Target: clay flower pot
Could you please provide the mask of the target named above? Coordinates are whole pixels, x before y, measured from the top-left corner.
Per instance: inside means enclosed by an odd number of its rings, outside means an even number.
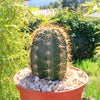
[[[22,100],[81,100],[81,98],[82,92],[85,87],[85,84],[87,83],[88,79],[88,77],[86,73],[82,71],[82,73],[86,76],[86,81],[85,83],[80,86],[72,90],[70,90],[62,92],[42,92],[34,91],[23,88],[21,86],[20,87],[16,81],[16,77],[18,73],[19,72],[16,73],[14,77],[14,81],[20,93],[21,99]],[[73,67],[69,67],[72,69],[79,71],[81,71],[80,69]]]

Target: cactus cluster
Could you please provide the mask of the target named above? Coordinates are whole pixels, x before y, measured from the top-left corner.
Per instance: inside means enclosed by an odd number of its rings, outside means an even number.
[[[61,80],[64,76],[66,72],[69,57],[70,53],[70,44],[69,46],[70,42],[69,36],[65,31],[64,33],[64,29],[63,29],[58,26],[50,25],[45,25],[47,26],[42,26],[36,30],[34,31],[33,36],[33,41],[31,47],[30,58],[31,68],[33,75],[35,75],[39,76],[39,78],[49,79],[54,80]]]

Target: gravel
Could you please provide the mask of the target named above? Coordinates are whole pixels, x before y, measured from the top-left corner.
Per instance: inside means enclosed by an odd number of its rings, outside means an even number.
[[[16,81],[21,87],[31,90],[35,91],[48,92],[55,92],[66,91],[71,90],[77,88],[85,83],[86,83],[87,76],[85,74],[84,75],[82,71],[77,71],[72,69],[68,69],[66,75],[66,77],[61,81],[58,80],[54,81],[49,80],[45,79],[41,79],[37,76],[32,76],[32,73],[30,68],[26,68],[22,70],[17,73],[16,77]]]

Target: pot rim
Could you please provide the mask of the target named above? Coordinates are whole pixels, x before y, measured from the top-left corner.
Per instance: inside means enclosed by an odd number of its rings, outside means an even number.
[[[86,81],[84,82],[85,83],[75,88],[74,89],[68,90],[67,91],[59,91],[59,92],[41,92],[41,91],[34,91],[34,90],[29,90],[29,89],[27,89],[20,86],[20,85],[17,84],[17,82],[16,82],[16,77],[19,71],[15,74],[13,79],[14,79],[14,82],[16,84],[16,86],[27,91],[30,91],[30,92],[47,93],[48,94],[48,93],[55,93],[55,94],[57,93],[58,94],[58,93],[65,93],[65,92],[70,92],[76,90],[82,87],[85,86],[86,83],[88,82],[88,76],[87,73],[81,70],[81,69],[72,66],[70,66],[70,68],[76,70],[83,72],[86,75]],[[22,70],[19,70],[22,71],[23,69]],[[23,68],[26,69],[26,68]],[[28,67],[27,67],[28,68]]]

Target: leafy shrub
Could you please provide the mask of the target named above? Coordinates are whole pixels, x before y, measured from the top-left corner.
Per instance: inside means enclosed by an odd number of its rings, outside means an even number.
[[[96,33],[97,37],[98,36],[95,46],[96,46],[95,50],[95,54],[94,57],[100,59],[100,23],[99,23],[98,27],[97,25],[98,31]],[[100,18],[99,21],[100,22]]]
[[[90,14],[96,13],[98,13],[99,16],[100,9],[100,0],[92,0],[93,1],[88,3],[88,2],[85,4],[83,4],[83,7],[86,7],[84,8],[88,7],[88,10],[86,14],[85,13],[86,16]],[[96,32],[97,38],[98,36],[95,46],[96,46],[95,50],[95,54],[94,57],[99,58],[100,58],[100,17],[98,16],[95,16],[96,22],[97,23],[99,24],[96,26],[98,29],[98,31]],[[96,7],[96,9],[93,8]],[[96,14],[94,14],[94,15],[95,15]]]
[[[60,3],[56,1],[54,2],[50,2],[49,5],[44,5],[39,7],[40,9],[44,9],[53,8],[58,8],[60,4],[58,4]]]
[[[64,26],[67,30],[71,37],[72,47],[72,51],[73,59],[75,60],[80,59],[80,60],[93,57],[94,54],[95,44],[97,41],[98,37],[99,36],[94,33],[97,32],[97,28],[94,26],[97,24],[96,20],[91,19],[84,17],[82,13],[79,10],[75,12],[76,11],[68,11],[68,9],[63,9],[65,10],[60,10],[53,19],[55,18],[59,18],[59,22],[58,20],[55,24],[59,24],[58,23],[62,26]]]
[[[37,17],[34,23],[33,24],[33,20],[31,21],[30,19],[29,23],[28,27],[29,27],[30,32],[34,32],[32,31],[36,29],[34,28],[38,28],[38,25],[41,24],[42,20],[38,18]]]
[[[23,0],[15,0],[17,1],[9,0],[0,0],[0,34],[0,93],[0,100],[17,100],[19,97],[19,95],[16,89],[13,81],[13,77],[16,72],[22,68],[28,66],[29,58],[28,53],[29,52],[25,50],[25,46],[27,42],[29,43],[31,39],[31,37],[29,33],[23,32],[22,33],[21,28],[27,29],[28,23],[28,17],[25,15],[29,12],[26,12],[26,8],[20,4],[24,3],[23,2]]]
[[[72,9],[74,6],[75,9],[79,7],[79,5],[85,2],[87,0],[62,0],[62,7],[64,8],[65,7],[69,7],[69,9]]]

